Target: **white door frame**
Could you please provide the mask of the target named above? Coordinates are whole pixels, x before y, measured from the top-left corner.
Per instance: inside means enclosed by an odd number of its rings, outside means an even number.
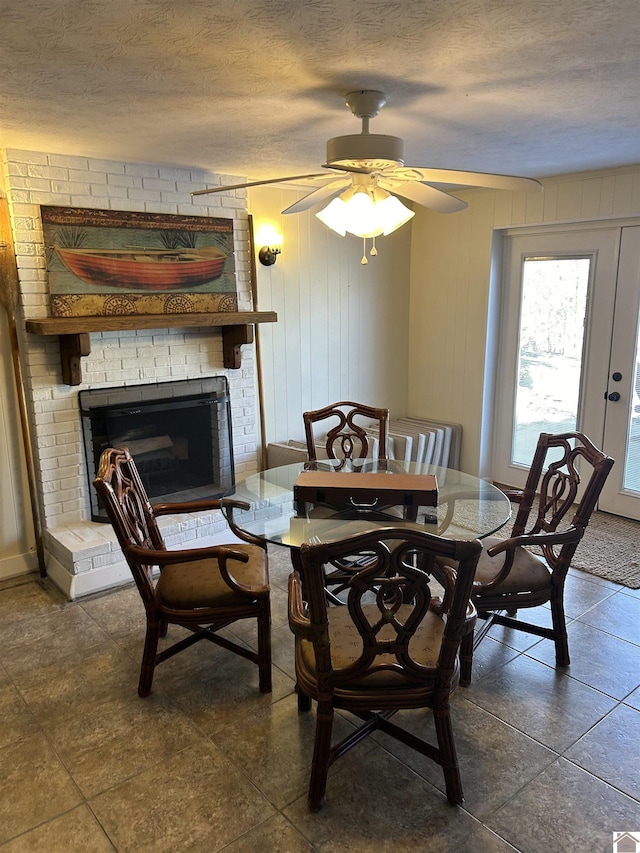
[[[544,239],[565,236],[578,254],[582,236],[586,248],[589,244],[590,232],[614,232],[618,229],[640,225],[640,217],[624,218],[614,217],[587,221],[494,229],[493,258],[490,286],[485,383],[485,405],[483,413],[481,444],[483,451],[483,471],[490,470],[492,479],[512,485],[519,485],[526,475],[526,467],[519,476],[516,469],[512,478],[501,476],[497,458],[499,403],[500,366],[507,350],[511,359],[517,330],[506,328],[508,343],[500,332],[507,316],[506,311],[513,308],[514,295],[508,290],[507,247],[506,237],[533,237],[537,244],[536,253],[544,250]],[[586,363],[584,380],[602,387],[602,395],[592,394],[591,411],[582,412],[581,429],[602,446],[605,402],[604,398],[609,374],[608,357],[605,363]],[[588,308],[588,320],[595,314],[603,316],[609,312],[613,316],[613,303],[617,278],[618,249],[605,258],[606,276],[613,283],[591,296]],[[588,322],[587,331],[588,338],[585,343],[593,348],[602,347],[611,337],[611,324],[596,326]]]

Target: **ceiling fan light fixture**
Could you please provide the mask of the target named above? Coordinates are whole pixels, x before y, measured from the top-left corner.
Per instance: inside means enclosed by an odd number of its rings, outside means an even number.
[[[315,215],[327,226],[343,237],[348,232],[362,238],[370,238],[391,233],[407,222],[414,216],[414,212],[409,209],[396,197],[377,187],[372,191],[362,187],[350,188]]]
[[[339,197],[334,199],[322,210],[316,213],[317,218],[329,228],[337,233],[341,236],[346,236],[346,212],[347,204]]]
[[[393,232],[409,221],[414,217],[415,213],[404,205],[397,197],[389,194],[388,198],[378,204],[379,215],[383,224],[383,229],[382,234],[385,236]]]

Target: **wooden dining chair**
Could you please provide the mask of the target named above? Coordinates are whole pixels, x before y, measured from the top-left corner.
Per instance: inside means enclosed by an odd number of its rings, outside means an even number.
[[[102,500],[136,584],[146,610],[146,634],[138,690],[141,698],[150,694],[156,665],[201,640],[206,639],[257,664],[259,672],[259,687],[262,692],[271,692],[270,597],[266,545],[255,538],[243,543],[184,550],[168,551],[157,523],[157,516],[220,508],[219,500],[158,504],[151,506],[136,466],[127,448],[108,448],[102,454],[94,485]],[[257,624],[257,652],[235,642],[217,632],[237,621],[254,618]],[[158,653],[159,638],[166,635],[169,624],[179,625],[193,633]],[[153,567],[159,567],[159,577],[154,582]]]
[[[523,491],[505,491],[518,506],[515,522],[508,538],[493,536],[484,539],[471,596],[483,625],[463,639],[461,653],[462,663],[461,684],[467,685],[471,682],[473,651],[495,623],[553,640],[555,644],[556,665],[563,667],[570,664],[564,605],[565,580],[576,550],[582,539],[614,460],[602,452],[581,432],[570,432],[561,434],[541,433]],[[541,626],[516,617],[518,610],[546,604],[550,605],[551,627]],[[576,504],[580,484],[584,485],[581,497]]]
[[[341,463],[338,468],[343,467],[347,460],[364,459],[370,457],[372,438],[377,439],[376,460],[384,464],[389,460],[387,451],[389,410],[347,401],[340,401],[317,410],[304,412],[303,417],[309,462],[317,462],[317,447],[320,431],[315,425],[325,422],[326,435],[323,440],[327,457]],[[374,437],[371,429],[367,430],[372,423],[376,423]]]
[[[370,458],[374,451],[377,468],[386,468],[388,461],[388,432],[389,410],[348,401],[339,401],[320,409],[304,412],[303,418],[309,463],[316,463],[320,435],[327,431],[322,440],[327,458],[339,462],[333,469],[340,470],[349,462]],[[351,574],[351,559],[347,556],[342,564],[331,571],[325,568],[325,589],[330,601],[336,604],[341,603],[339,595],[344,589]],[[344,506],[345,513],[354,511],[352,504],[348,501]],[[384,511],[389,507],[379,507]],[[301,506],[297,511],[302,514]],[[372,422],[376,426],[371,429]]]
[[[420,530],[397,527],[371,531],[333,543],[300,546],[300,570],[292,572],[289,582],[289,624],[295,636],[295,664],[299,710],[310,710],[313,699],[317,702],[316,731],[309,791],[309,806],[316,811],[324,802],[328,769],[334,761],[378,728],[438,763],[443,769],[447,798],[453,803],[462,803],[463,794],[450,716],[449,696],[458,683],[458,651],[463,634],[472,629],[476,610],[468,603],[476,565],[481,548],[480,541],[449,541]],[[365,563],[350,579],[346,607],[327,607],[321,566],[360,553]],[[436,732],[436,746],[407,731],[389,719],[398,711],[411,708],[432,708]],[[339,743],[331,745],[334,710],[345,709],[363,720],[362,726]],[[438,564],[436,556],[456,560],[457,570]]]

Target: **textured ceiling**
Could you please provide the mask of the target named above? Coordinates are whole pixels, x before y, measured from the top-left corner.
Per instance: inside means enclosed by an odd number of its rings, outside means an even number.
[[[360,132],[360,125],[344,104],[344,94],[355,89],[380,89],[387,94],[387,105],[370,130],[404,137],[407,164],[541,176],[640,162],[640,5],[633,0],[329,0],[0,0],[0,146],[206,168],[225,174],[262,178],[316,171],[324,160],[327,137]]]

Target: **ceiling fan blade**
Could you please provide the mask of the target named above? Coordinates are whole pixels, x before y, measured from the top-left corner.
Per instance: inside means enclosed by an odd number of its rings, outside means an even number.
[[[406,180],[428,181],[432,183],[439,183],[517,191],[538,191],[542,189],[542,184],[535,179],[515,176],[489,173],[418,167],[406,167],[392,170],[388,173],[389,177],[395,177]]]
[[[377,185],[394,194],[416,202],[421,205],[441,213],[449,213],[459,211],[467,207],[467,203],[452,196],[447,193],[416,180],[410,181],[396,181],[392,179],[380,178]]]
[[[372,167],[366,167],[364,166],[360,168],[353,165],[330,163],[323,164],[323,168],[330,170],[342,172],[364,174],[370,175],[378,170]]]
[[[255,181],[209,188],[190,192],[192,196],[213,193],[225,192],[231,190],[247,188],[255,186],[265,185],[282,182],[286,182],[305,179],[311,179],[320,177],[324,178],[328,177],[326,173],[315,173],[313,174],[301,175]]]
[[[345,178],[336,181],[332,181],[328,184],[313,191],[282,211],[282,214],[288,214],[299,213],[309,209],[315,205],[333,198],[340,194],[343,190],[351,184],[351,178]]]

